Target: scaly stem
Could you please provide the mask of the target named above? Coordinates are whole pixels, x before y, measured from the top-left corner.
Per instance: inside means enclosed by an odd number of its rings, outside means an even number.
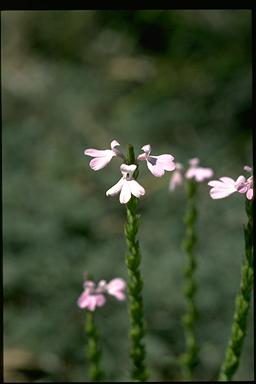
[[[140,270],[141,256],[139,244],[138,240],[136,238],[139,225],[139,215],[136,214],[138,199],[132,196],[131,200],[126,204],[127,214],[127,222],[125,226],[125,234],[129,253],[126,256],[126,263],[128,270],[128,286],[129,308],[130,321],[131,325],[130,334],[131,345],[130,354],[132,361],[132,378],[134,381],[145,382],[148,377],[144,362],[146,353],[143,339],[145,334],[144,325],[144,313],[142,292],[143,286],[143,279]],[[133,147],[128,145],[127,164],[135,164],[135,160]],[[135,177],[139,176],[137,171],[137,175],[135,172]]]
[[[233,321],[231,331],[231,336],[226,351],[225,358],[220,370],[219,381],[227,381],[232,379],[238,368],[247,326],[247,319],[250,306],[254,275],[253,277],[253,214],[252,210],[253,202],[246,199],[246,209],[248,220],[247,226],[244,227],[245,249],[245,258],[242,265],[241,272],[241,277],[240,288],[235,301],[235,309],[233,317]]]
[[[94,312],[86,311],[86,326],[85,326],[88,339],[87,346],[87,355],[89,359],[90,363],[90,369],[89,374],[92,381],[97,382],[101,382],[104,378],[104,374],[101,368],[101,352],[99,344],[99,336],[97,328],[95,324],[94,316]]]
[[[195,302],[195,298],[197,287],[195,279],[195,273],[197,265],[194,250],[197,240],[195,227],[197,216],[196,204],[197,186],[196,182],[192,180],[187,180],[187,209],[184,220],[186,225],[186,234],[183,243],[183,247],[187,255],[187,264],[184,271],[185,282],[184,289],[184,293],[187,305],[187,312],[183,317],[183,322],[185,337],[186,350],[181,359],[184,376],[186,380],[192,380],[194,369],[198,363],[198,349],[195,328],[195,323],[198,315]]]

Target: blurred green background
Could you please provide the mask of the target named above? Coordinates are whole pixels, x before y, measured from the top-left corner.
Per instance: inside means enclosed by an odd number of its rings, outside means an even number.
[[[5,306],[4,317],[5,381],[88,381],[88,367],[85,355],[84,312],[77,307],[76,301],[81,292],[84,270],[93,273],[96,279],[126,278],[124,255],[126,248],[123,233],[125,211],[116,198],[107,198],[104,192],[120,178],[120,162],[116,159],[102,171],[94,172],[88,167],[89,159],[82,154],[85,148],[107,148],[114,138],[125,147],[129,142],[134,145],[137,155],[143,145],[151,143],[154,154],[172,153],[178,162],[186,164],[189,158],[199,156],[202,165],[213,167],[216,177],[226,176],[237,177],[245,164],[252,164],[251,143],[251,12],[246,10],[170,11],[138,11],[2,11],[2,66],[4,285]],[[139,181],[146,189],[147,194],[141,201],[139,210],[142,215],[139,237],[143,256],[145,314],[147,325],[146,340],[151,381],[180,380],[181,374],[175,359],[184,351],[184,338],[180,320],[186,309],[182,293],[185,255],[180,247],[184,232],[185,191],[183,187],[172,193],[168,192],[169,172],[162,179],[155,179],[142,164]],[[200,211],[198,226],[199,233],[197,278],[199,282],[198,305],[200,314],[197,330],[200,347],[200,364],[196,371],[196,380],[212,380],[216,378],[229,337],[235,297],[239,284],[243,248],[244,198],[238,194],[216,202],[209,198],[209,188],[205,183],[200,186],[198,207]],[[129,355],[127,305],[110,299],[107,305],[97,311],[96,318],[102,337],[103,360],[108,380],[129,381]],[[240,367],[235,378],[241,380],[253,380],[253,332],[251,311]]]

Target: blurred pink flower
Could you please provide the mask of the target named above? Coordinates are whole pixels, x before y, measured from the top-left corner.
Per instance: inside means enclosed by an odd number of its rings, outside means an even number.
[[[115,140],[114,139],[111,143],[111,149],[104,150],[90,149],[86,149],[83,154],[93,157],[95,157],[90,161],[89,166],[95,171],[99,170],[105,167],[111,160],[114,156],[118,156],[122,158],[124,158],[123,154],[121,152],[117,147],[121,145]]]
[[[139,198],[145,194],[145,191],[143,187],[134,179],[133,180],[133,175],[137,167],[135,164],[130,165],[122,164],[120,167],[121,172],[123,176],[122,177],[114,186],[109,189],[106,193],[107,196],[114,196],[118,194],[120,191],[120,195],[119,200],[121,204],[125,204],[130,200],[131,196],[132,195],[133,195],[138,198]]]
[[[90,280],[85,281],[83,285],[84,287],[84,291],[80,296],[77,302],[78,305],[81,309],[86,308],[91,311],[95,311],[96,307],[101,307],[106,303],[106,299],[105,295],[108,294],[114,296],[117,300],[122,301],[126,298],[124,291],[126,288],[126,283],[123,279],[119,278],[115,278],[107,284],[105,280],[101,280],[96,287],[96,283]]]
[[[163,176],[166,170],[167,171],[173,171],[175,168],[174,158],[172,155],[166,154],[155,156],[150,155],[151,151],[151,147],[148,143],[148,145],[144,145],[141,149],[145,152],[137,157],[138,160],[145,161],[147,162],[147,166],[150,171],[154,176],[159,177]]]
[[[175,190],[177,186],[182,185],[183,181],[183,176],[182,171],[183,167],[182,164],[178,163],[176,163],[176,167],[174,171],[171,176],[169,183],[169,190],[171,191]]]
[[[247,199],[251,200],[253,197],[253,176],[251,176],[247,179],[242,175],[237,178],[236,181],[229,177],[222,177],[218,180],[209,181],[208,185],[212,187],[210,190],[210,196],[214,199],[219,199],[224,198],[230,195],[235,192],[240,192],[238,193],[246,194]],[[244,169],[249,172],[252,172],[252,168],[245,165]]]
[[[185,176],[187,179],[196,178],[194,179],[198,182],[202,182],[205,179],[209,178],[213,176],[213,170],[210,168],[200,167],[198,166],[200,161],[199,160],[198,158],[194,158],[189,161],[190,166],[185,175]]]

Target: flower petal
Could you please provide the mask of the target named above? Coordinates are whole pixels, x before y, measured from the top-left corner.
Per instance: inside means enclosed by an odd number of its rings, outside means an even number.
[[[232,178],[226,177],[221,177],[220,180],[212,180],[207,184],[213,187],[210,191],[210,195],[213,199],[217,199],[224,198],[237,191],[235,184],[235,182]]]
[[[157,163],[160,167],[160,164],[162,168],[167,171],[173,171],[175,168],[176,167],[174,161],[173,163],[174,157],[172,155],[166,154],[162,154],[164,155],[155,156],[151,156],[151,157],[155,158]]]
[[[137,160],[143,161],[147,160],[147,154],[145,153],[141,153],[143,154],[138,155]]]
[[[175,170],[171,177],[169,183],[169,190],[171,191],[175,190],[176,187],[182,184],[183,180],[183,177],[180,171],[178,169],[176,172]]]
[[[164,175],[165,171],[164,170],[161,166],[162,165],[158,165],[156,161],[154,165],[153,161],[155,161],[151,156],[147,161],[147,164],[148,168],[152,174],[156,177],[160,177]]]
[[[236,192],[235,190],[223,189],[219,189],[213,188],[210,190],[210,194],[211,198],[215,199],[219,199],[224,198],[230,195],[235,192]]]
[[[95,295],[91,295],[90,297],[89,295],[89,299],[87,305],[88,310],[93,311],[94,311],[97,305],[97,300]]]
[[[206,168],[200,167],[195,169],[194,176],[196,180],[196,181],[200,182],[204,180],[205,179],[209,178],[213,176],[213,170],[209,168]]]
[[[248,172],[252,172],[252,167],[251,167],[247,165],[245,167],[244,165],[244,170]]]
[[[121,164],[120,169],[123,174],[123,172],[126,173],[134,173],[135,169],[136,171],[137,166],[134,164],[129,165],[125,164]]]
[[[200,162],[199,158],[193,158],[189,160],[189,164],[194,167],[196,167],[199,163]]]
[[[84,288],[86,289],[86,288],[90,290],[93,290],[95,288],[95,284],[94,282],[90,280],[86,280],[83,284]]]
[[[95,171],[99,170],[105,167],[111,160],[114,155],[112,151],[108,151],[111,152],[107,155],[103,157],[99,157],[95,158],[90,161],[89,166]]]
[[[111,143],[111,148],[113,151],[115,147],[120,146],[120,144],[115,140],[114,139]]]
[[[195,172],[196,168],[192,167],[193,168],[190,168],[186,171],[185,176],[188,180],[189,179],[195,177]]]
[[[130,190],[133,195],[138,198],[139,198],[145,194],[145,189],[135,180],[130,180],[129,182],[128,180]]]
[[[126,283],[123,279],[119,278],[115,278],[108,283],[107,288],[109,294],[116,297],[119,300],[125,300],[126,296],[125,296],[124,292],[122,292],[126,287]]]
[[[124,301],[126,298],[125,294],[121,291],[114,291],[116,292],[112,293],[112,297],[113,296],[120,301]]]
[[[235,183],[235,186],[238,192],[241,193],[246,193],[248,189],[248,184],[244,176],[242,176],[242,175],[238,177]]]
[[[98,295],[95,295],[95,299],[96,305],[97,306],[101,307],[102,306],[106,303],[106,297],[105,299],[104,295],[100,294],[96,294]]]
[[[130,200],[131,196],[131,192],[129,186],[129,182],[125,180],[124,179],[124,183],[123,183],[120,195],[119,200],[121,204],[125,204]]]
[[[81,308],[85,308],[87,306],[90,299],[89,298],[90,296],[88,291],[84,291],[79,298],[77,302],[78,306]]]
[[[84,152],[84,154],[92,157],[103,157],[107,156],[109,152],[113,152],[110,150],[104,150],[90,149],[86,149]]]
[[[148,155],[149,155],[151,151],[151,148],[150,144],[146,144],[148,145],[144,145],[141,149]]]
[[[247,191],[246,196],[250,201],[253,197],[253,188],[251,188]]]
[[[122,290],[126,288],[126,284],[127,285],[125,280],[121,278],[113,278],[107,285],[107,292],[111,294],[117,290]]]
[[[228,184],[234,186],[235,184],[235,180],[231,179],[233,178],[227,177],[221,177],[220,180],[226,184]]]
[[[106,195],[109,196],[114,196],[120,192],[124,182],[124,180],[122,177],[116,184],[106,191]]]

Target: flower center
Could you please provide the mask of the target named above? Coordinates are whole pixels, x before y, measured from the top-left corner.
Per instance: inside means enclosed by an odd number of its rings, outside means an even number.
[[[132,180],[133,176],[132,178],[133,174],[133,172],[128,172],[124,174],[124,178],[128,181]]]

